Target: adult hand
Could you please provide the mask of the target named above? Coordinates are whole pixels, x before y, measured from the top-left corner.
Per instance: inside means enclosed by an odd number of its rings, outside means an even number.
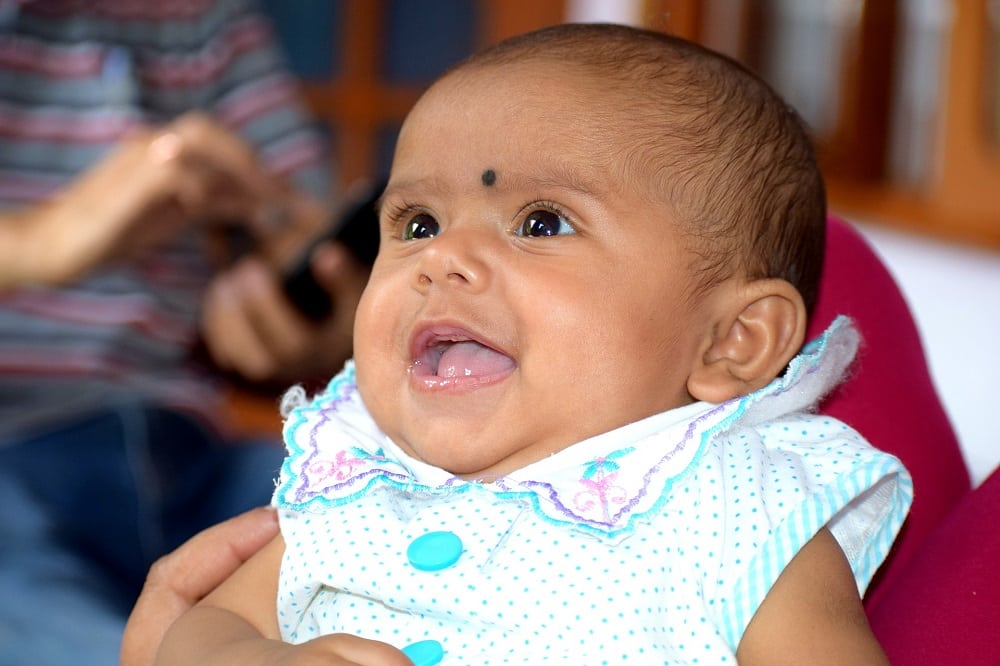
[[[289,648],[288,652],[289,658],[297,663],[322,663],[329,666],[412,666],[413,662],[400,650],[386,643],[347,634],[329,634]]]
[[[249,255],[214,280],[207,291],[203,304],[202,334],[212,358],[219,367],[235,372],[252,381],[276,381],[285,383],[332,374],[352,355],[354,313],[368,277],[368,270],[355,260],[344,247],[332,242],[326,242],[316,247],[311,258],[311,266],[318,283],[330,293],[335,306],[334,311],[326,321],[316,323],[301,315],[285,296],[277,275],[263,259]]]
[[[245,513],[209,528],[196,535],[176,550],[157,561],[150,570],[142,592],[128,620],[123,636],[120,657],[121,666],[146,666],[153,663],[158,648],[167,630],[173,622],[202,598],[218,586],[244,562],[274,538],[279,529],[274,509],[263,507]]]
[[[172,237],[189,225],[228,223],[241,219],[252,226],[268,201],[281,196],[278,182],[261,168],[252,150],[238,137],[202,113],[190,113],[161,128],[137,130],[50,202],[10,216],[5,239],[12,239],[2,257],[5,269],[0,271],[0,288],[25,283],[60,283],[70,281],[97,266],[133,256]]]
[[[344,633],[327,634],[299,644],[286,643],[274,638],[263,638],[254,626],[232,612],[198,606],[182,618],[166,638],[156,658],[157,665],[210,663],[225,666],[231,664],[279,664],[283,666],[294,664],[322,664],[326,666],[414,666],[412,662],[403,651],[387,643]]]

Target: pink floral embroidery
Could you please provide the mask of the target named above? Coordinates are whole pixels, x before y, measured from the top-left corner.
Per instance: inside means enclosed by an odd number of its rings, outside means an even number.
[[[349,458],[349,451],[342,450],[337,452],[334,460],[316,460],[309,465],[306,471],[316,483],[322,483],[330,481],[343,481],[350,477],[352,473],[359,464],[365,461],[361,458],[351,455]]]
[[[611,505],[622,506],[627,500],[627,492],[622,486],[615,484],[618,476],[619,466],[615,459],[620,458],[632,452],[634,448],[630,447],[625,449],[617,450],[604,457],[598,457],[589,463],[579,483],[586,488],[574,495],[574,506],[584,514],[592,514],[596,507],[601,513],[601,522],[607,524],[611,522]]]

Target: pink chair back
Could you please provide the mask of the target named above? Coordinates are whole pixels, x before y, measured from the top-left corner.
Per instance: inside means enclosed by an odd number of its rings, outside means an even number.
[[[954,431],[932,383],[919,334],[909,308],[899,287],[875,251],[861,234],[845,221],[832,217],[828,220],[826,253],[821,286],[808,337],[816,337],[840,313],[853,318],[862,335],[862,345],[850,377],[821,406],[821,411],[844,421],[862,433],[874,446],[898,456],[912,473],[915,497],[911,513],[890,557],[875,580],[865,599],[869,612],[877,605],[882,594],[932,531],[970,489],[970,478]]]

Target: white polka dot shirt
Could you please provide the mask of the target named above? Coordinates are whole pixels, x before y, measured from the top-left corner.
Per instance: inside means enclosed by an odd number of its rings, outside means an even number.
[[[324,391],[286,420],[287,457],[275,495],[286,549],[279,580],[278,619],[284,640],[299,643],[326,633],[346,632],[403,646],[432,638],[444,649],[442,664],[735,664],[735,650],[746,627],[769,589],[794,555],[823,526],[829,527],[847,554],[862,593],[887,553],[913,499],[910,478],[897,459],[874,449],[844,423],[807,412],[838,381],[857,349],[857,333],[843,318],[793,361],[785,375],[761,391],[720,405],[698,403],[659,414],[587,440],[492,483],[468,482],[407,456],[376,428],[357,393],[351,364]],[[411,544],[422,535],[447,532],[428,553],[431,568],[410,563]]]

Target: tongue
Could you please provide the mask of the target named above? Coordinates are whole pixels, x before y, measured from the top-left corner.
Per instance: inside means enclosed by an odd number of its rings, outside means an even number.
[[[446,378],[488,376],[504,372],[513,367],[513,360],[509,357],[473,341],[465,341],[452,344],[445,350],[439,360],[437,376]]]

